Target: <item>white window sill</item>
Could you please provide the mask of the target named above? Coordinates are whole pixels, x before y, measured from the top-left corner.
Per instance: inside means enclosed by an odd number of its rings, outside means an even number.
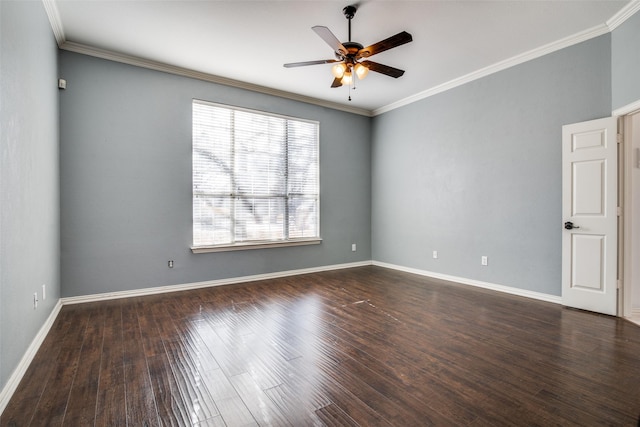
[[[259,249],[294,246],[311,245],[320,244],[323,240],[320,238],[313,238],[315,239],[294,240],[278,242],[254,242],[238,243],[230,245],[222,245],[202,246],[190,247],[193,254],[201,253],[220,252]]]

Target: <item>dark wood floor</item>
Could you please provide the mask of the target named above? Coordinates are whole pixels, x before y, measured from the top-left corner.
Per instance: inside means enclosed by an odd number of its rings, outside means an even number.
[[[596,425],[637,426],[640,413],[640,327],[623,320],[564,308],[558,305],[447,283],[376,267],[364,267],[250,283],[64,307],[0,420],[1,426],[141,426],[170,425],[237,426],[255,425],[404,426]]]

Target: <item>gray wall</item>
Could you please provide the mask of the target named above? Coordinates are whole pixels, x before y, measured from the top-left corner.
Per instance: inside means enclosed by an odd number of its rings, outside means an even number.
[[[561,125],[608,116],[611,111],[610,35],[605,35],[508,69],[374,118],[372,134],[372,232],[373,260],[554,295],[561,295]],[[489,266],[480,266],[481,255],[489,256]],[[439,250],[439,259],[432,259],[432,250]]]
[[[57,48],[42,2],[4,1],[0,2],[0,79],[2,83],[0,91],[0,390],[5,386],[9,377],[52,310],[60,295],[59,246],[59,192],[58,129]],[[42,284],[48,285],[47,301],[40,301],[38,308],[33,310],[33,292],[40,294]]]
[[[640,100],[640,13],[636,13],[612,32],[612,51],[611,55],[612,71],[612,105],[614,110]]]
[[[158,72],[69,52],[61,52],[61,75],[68,81],[68,88],[60,94],[61,122],[61,209],[62,295],[72,296],[137,289],[360,261],[371,259],[370,224],[370,118],[193,79]],[[321,245],[203,254],[191,254],[191,103],[194,98],[320,121],[321,234],[323,241]],[[167,260],[175,260],[174,269],[167,268]],[[357,243],[358,252],[351,252],[351,243]]]

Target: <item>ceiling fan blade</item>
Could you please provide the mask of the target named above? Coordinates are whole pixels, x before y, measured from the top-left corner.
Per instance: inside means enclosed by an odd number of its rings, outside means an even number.
[[[362,58],[371,56],[390,49],[407,43],[412,41],[412,36],[408,32],[404,31],[397,34],[379,42],[359,50],[355,58]]]
[[[395,78],[401,77],[406,71],[382,64],[366,60],[365,61],[361,61],[361,65],[362,64],[368,67],[370,71],[374,71]]]
[[[331,88],[341,87],[342,86],[341,79],[337,78],[335,78],[331,86]]]
[[[341,55],[346,55],[348,51],[331,31],[328,27],[322,26],[315,26],[311,29],[319,36],[337,53]]]
[[[288,68],[304,66],[312,65],[325,64],[339,62],[339,61],[332,59],[327,59],[325,60],[307,61],[303,62],[289,63],[284,64],[284,67]]]

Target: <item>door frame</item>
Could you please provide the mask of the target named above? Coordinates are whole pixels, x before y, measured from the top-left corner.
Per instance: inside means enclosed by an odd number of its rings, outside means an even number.
[[[631,125],[632,116],[640,115],[640,100],[613,111],[611,115],[618,118],[618,131],[622,136],[622,146],[619,152],[619,183],[618,187],[619,204],[622,208],[622,218],[619,222],[618,231],[619,239],[618,262],[618,277],[622,283],[619,290],[618,299],[618,316],[625,318],[635,317],[635,320],[640,320],[640,316],[635,316],[632,304],[633,300],[632,296],[634,281],[640,280],[640,278],[633,276],[632,259],[639,259],[640,253],[633,253],[632,239],[624,236],[630,236],[634,226],[640,226],[638,222],[633,225],[633,194],[640,198],[640,188],[634,188],[632,184],[632,174],[634,166],[634,149],[631,138],[638,138],[640,134],[640,129],[633,129]],[[640,162],[640,157],[635,161]],[[640,293],[640,288],[635,291]]]

